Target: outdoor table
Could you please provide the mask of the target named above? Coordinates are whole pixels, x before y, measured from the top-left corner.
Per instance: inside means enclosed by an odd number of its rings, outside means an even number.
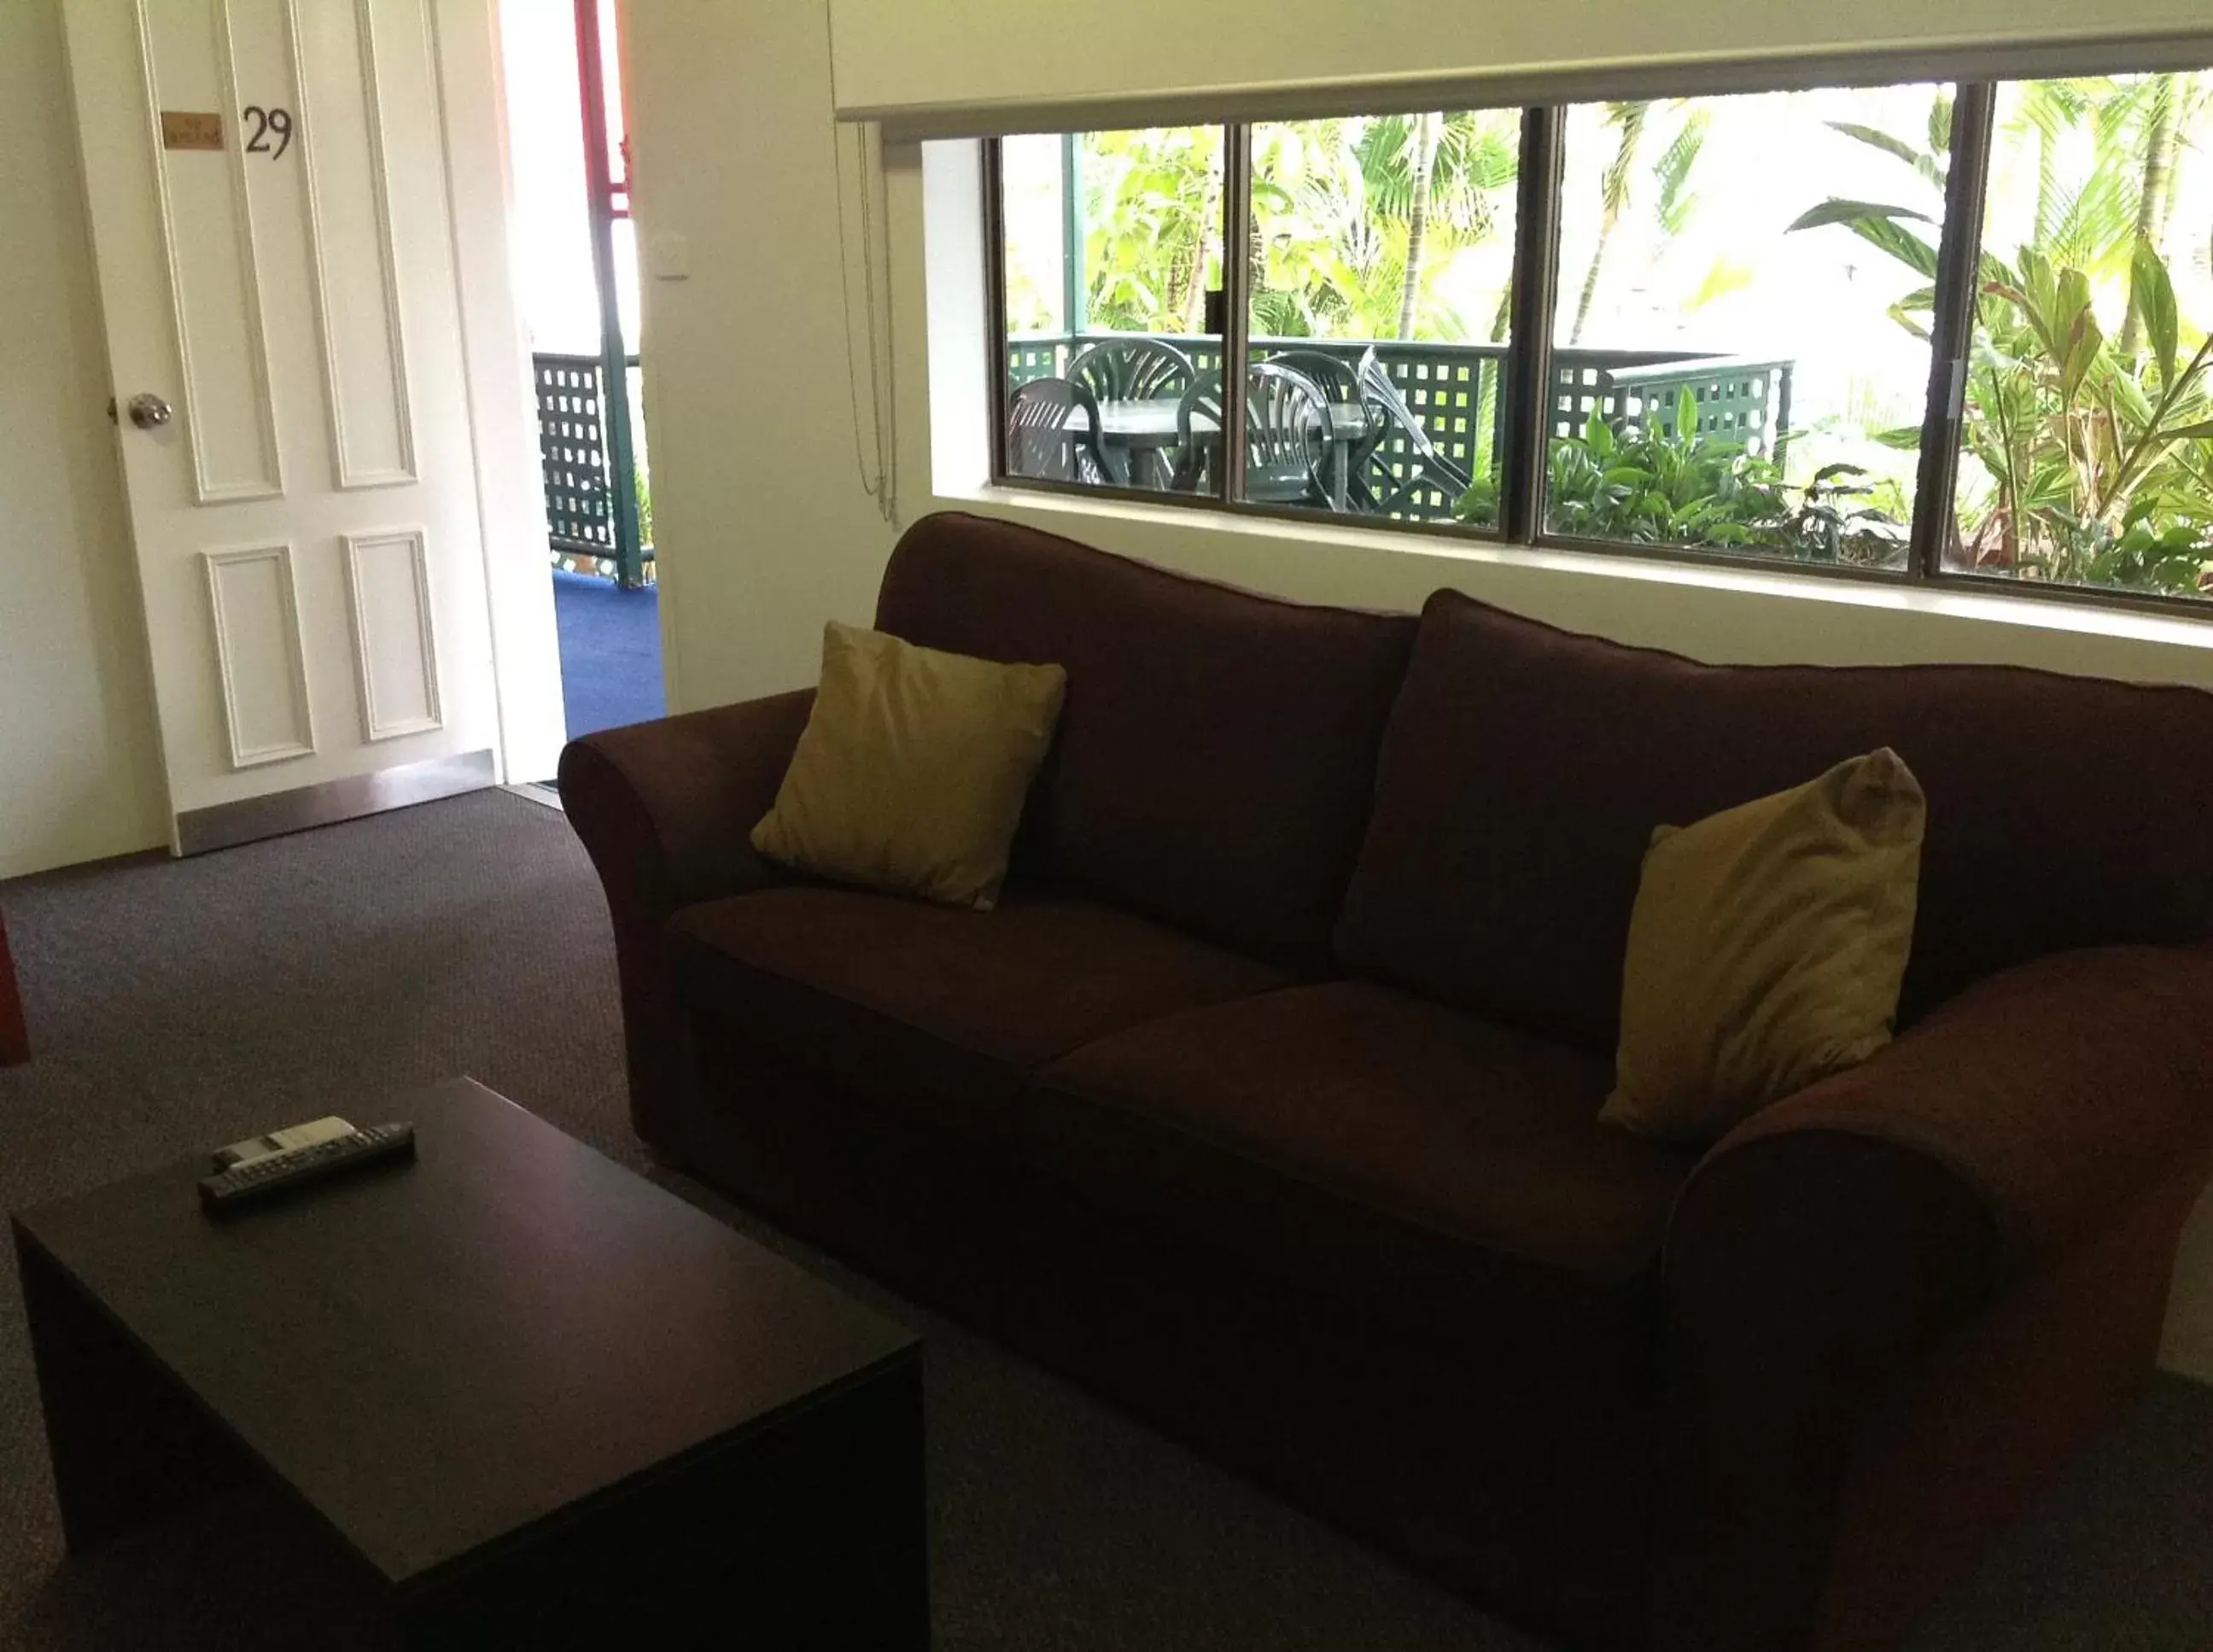
[[[1162,454],[1180,442],[1179,397],[1106,400],[1100,405],[1102,442],[1127,450],[1134,460],[1128,473],[1137,475],[1136,457],[1145,453]],[[1350,469],[1352,450],[1368,430],[1366,408],[1356,403],[1329,403],[1326,438],[1329,449],[1329,491],[1332,507],[1340,512],[1349,509]],[[1219,442],[1219,424],[1212,414],[1195,408],[1190,423],[1193,436],[1211,442]],[[1088,415],[1082,408],[1072,409],[1065,427],[1072,432],[1088,429]]]

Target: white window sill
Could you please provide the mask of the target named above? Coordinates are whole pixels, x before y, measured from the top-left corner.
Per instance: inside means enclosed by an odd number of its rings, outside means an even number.
[[[936,503],[945,508],[978,507],[1082,539],[1086,521],[1118,528],[1184,536],[1237,536],[1460,565],[1545,573],[1572,578],[1728,593],[1847,608],[1872,609],[2182,649],[2213,655],[2213,611],[2202,617],[1947,587],[1805,576],[1754,567],[1739,569],[1635,556],[1494,544],[1447,536],[1352,527],[1320,515],[1312,523],[1190,506],[1155,505],[1117,498],[1088,499],[1059,493],[986,485],[955,492],[940,489]],[[1441,571],[1436,584],[1460,584]]]

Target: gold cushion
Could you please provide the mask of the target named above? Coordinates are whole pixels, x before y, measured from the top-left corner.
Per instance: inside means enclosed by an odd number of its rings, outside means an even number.
[[[1714,1139],[1762,1106],[1869,1057],[1889,1041],[1912,936],[1926,802],[1906,764],[1887,747],[1839,765],[1811,783],[1718,813],[1686,827],[1659,826],[1643,863],[1626,949],[1616,1086],[1600,1116],[1641,1135]]]
[[[832,622],[826,627],[820,683],[814,706],[771,811],[751,832],[754,849],[771,861],[837,881],[985,911],[995,905],[1028,789],[1050,745],[1065,693],[1066,673],[1058,665],[1008,665],[917,646],[880,632]]]

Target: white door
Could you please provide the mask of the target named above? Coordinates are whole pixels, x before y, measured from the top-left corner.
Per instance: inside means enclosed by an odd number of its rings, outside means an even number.
[[[430,0],[67,0],[70,65],[175,844],[183,851],[492,782],[502,739],[486,544],[486,500],[518,497],[515,476],[482,489]]]

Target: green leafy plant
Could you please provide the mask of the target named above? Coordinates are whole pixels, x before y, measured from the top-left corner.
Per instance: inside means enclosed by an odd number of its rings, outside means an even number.
[[[1870,481],[1863,469],[1843,463],[1824,466],[1802,485],[1787,483],[1779,461],[1747,453],[1742,445],[1698,431],[1697,401],[1687,387],[1678,395],[1672,428],[1655,422],[1639,432],[1620,433],[1594,410],[1579,436],[1554,439],[1548,454],[1547,526],[1561,535],[1637,543],[1737,549],[1810,561],[1885,566],[1903,558],[1902,503],[1893,485]],[[1456,503],[1455,515],[1478,526],[1497,522],[1497,483],[1484,476]]]
[[[2151,585],[2167,590],[2197,589],[2213,556],[2213,408],[2207,395],[2213,338],[2201,338],[2186,359],[2169,272],[2155,252],[2139,243],[2132,263],[2131,308],[2142,316],[2149,357],[2125,356],[2099,326],[2088,276],[2025,247],[2013,268],[1985,263],[1978,302],[1978,335],[1969,378],[1966,447],[1992,480],[1990,499],[1959,528],[1964,556],[1977,565],[2009,568],[2059,581]]]
[[[1082,140],[1088,314],[1093,330],[1195,332],[1203,326],[1204,292],[1217,280],[1220,259],[1221,128],[1151,128],[1086,135]]]
[[[2132,80],[2035,82],[2023,88],[2015,124],[2020,142],[2034,144],[2039,164],[2033,234],[2010,261],[1984,250],[1977,273],[1975,329],[1964,389],[1962,451],[1973,462],[1961,488],[1951,556],[1971,566],[2058,582],[2193,593],[2207,590],[2213,568],[2213,338],[2189,335],[2158,241],[2171,210],[2178,129],[2205,100],[2192,76],[2167,76]],[[1832,198],[1802,215],[1793,229],[1843,227],[1930,281],[1892,311],[1900,325],[1927,338],[1937,261],[1934,222],[1910,207]],[[1940,188],[1948,174],[1948,121],[1932,120],[1925,145],[1863,127],[1839,125],[1844,135],[1893,156]],[[2071,188],[2058,175],[2052,160],[2070,132],[2088,143],[2090,166]],[[2098,290],[2125,283],[2125,314],[2119,335],[2109,338],[2096,313]],[[1880,439],[1899,448],[1917,448],[1923,435],[1917,426],[1884,433]]]
[[[1253,228],[1253,330],[1261,336],[1460,339],[1475,331],[1438,295],[1438,281],[1457,253],[1493,239],[1509,209],[1519,161],[1518,115],[1510,110],[1271,123],[1256,128]]]

